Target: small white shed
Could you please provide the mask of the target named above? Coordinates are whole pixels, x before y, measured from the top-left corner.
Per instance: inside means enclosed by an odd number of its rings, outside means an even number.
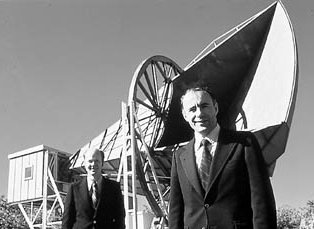
[[[71,179],[68,168],[69,164],[68,157],[69,159],[70,154],[44,145],[41,145],[23,150],[9,155],[9,170],[8,193],[8,202],[11,203],[23,202],[42,198],[46,191],[47,195],[54,193],[52,186],[45,187],[45,179],[49,180],[49,172],[52,177],[59,191],[63,191],[66,192],[66,188]]]

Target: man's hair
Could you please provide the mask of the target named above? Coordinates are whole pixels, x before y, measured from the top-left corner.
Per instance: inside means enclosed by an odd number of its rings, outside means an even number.
[[[186,90],[183,95],[182,95],[180,100],[181,104],[181,109],[183,109],[183,101],[185,96],[190,92],[204,91],[204,92],[208,93],[211,98],[212,99],[214,103],[218,103],[217,102],[216,98],[214,94],[209,88],[204,86],[199,86],[201,87],[195,87],[186,89]]]
[[[82,155],[84,156],[83,157],[85,161],[85,154],[88,153],[86,152],[91,151],[95,152],[95,151],[99,152],[101,157],[102,163],[104,162],[104,152],[100,149],[96,147],[92,148],[94,147],[90,148],[85,152],[86,153]]]

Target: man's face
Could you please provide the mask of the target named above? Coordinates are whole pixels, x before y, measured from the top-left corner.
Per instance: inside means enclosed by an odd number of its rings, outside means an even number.
[[[101,154],[97,149],[93,150],[90,150],[85,154],[84,165],[85,168],[87,173],[87,176],[96,178],[97,180],[101,175],[101,171],[103,163],[102,159]]]
[[[195,132],[200,134],[204,136],[208,135],[217,125],[217,118],[216,116],[218,112],[218,107],[217,103],[213,101],[211,97],[207,92],[203,91],[189,91],[183,98],[182,105],[183,105],[182,109],[182,113],[184,118]]]

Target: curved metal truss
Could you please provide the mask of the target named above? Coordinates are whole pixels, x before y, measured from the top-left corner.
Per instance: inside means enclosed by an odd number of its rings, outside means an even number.
[[[168,196],[170,188],[170,173],[172,149],[158,149],[157,145],[163,133],[173,91],[172,80],[183,71],[177,64],[167,57],[161,56],[154,56],[145,60],[140,64],[135,72],[131,83],[129,96],[130,118],[131,146],[136,155],[136,171],[137,177],[143,192],[147,199],[156,217],[160,219],[162,224],[167,221],[168,209]]]

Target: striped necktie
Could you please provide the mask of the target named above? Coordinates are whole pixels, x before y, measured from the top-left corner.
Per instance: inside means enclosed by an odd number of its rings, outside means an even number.
[[[210,168],[212,160],[212,155],[211,155],[209,147],[211,146],[211,144],[207,139],[203,139],[201,143],[202,151],[202,158],[199,170],[200,179],[202,184],[203,189],[206,191],[209,183],[209,176]]]
[[[91,186],[92,191],[91,195],[92,199],[93,207],[96,208],[98,200],[98,195],[97,184],[95,180],[92,184],[92,188]]]

